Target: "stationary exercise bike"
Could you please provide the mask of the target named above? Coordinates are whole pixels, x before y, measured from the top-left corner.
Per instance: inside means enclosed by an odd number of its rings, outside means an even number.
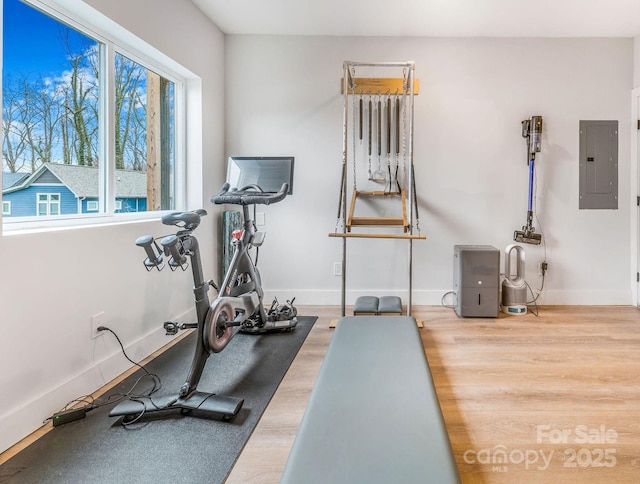
[[[223,291],[211,304],[207,293],[210,287],[220,291],[212,280],[204,281],[199,245],[193,232],[199,225],[205,210],[169,213],[161,218],[163,224],[175,226],[180,229],[176,234],[165,236],[160,241],[161,249],[154,237],[150,235],[139,237],[135,244],[144,249],[147,255],[144,265],[147,270],[163,270],[165,257],[171,270],[187,270],[190,258],[193,277],[197,323],[164,322],[166,334],[173,335],[183,329],[197,329],[196,349],[188,376],[177,395],[161,397],[136,397],[122,402],[111,410],[109,416],[125,416],[124,422],[135,420],[148,413],[177,409],[186,414],[196,411],[196,416],[209,416],[226,420],[232,420],[243,405],[243,399],[202,392],[196,390],[209,354],[221,352],[238,331],[260,334],[275,331],[291,331],[297,325],[297,311],[292,301],[282,306],[275,301],[267,312],[262,304],[263,292],[258,271],[248,253],[250,247],[262,242],[264,236],[256,232],[254,222],[249,216],[248,205],[277,203],[286,197],[288,187],[285,183],[279,192],[272,194],[264,194],[255,187],[246,187],[240,190],[229,192],[229,185],[225,184],[219,193],[210,199],[216,204],[227,203],[244,205],[244,229],[234,240],[235,253],[222,285]]]
[[[257,334],[272,332],[291,331],[297,324],[297,312],[292,300],[280,305],[275,298],[268,311],[263,304],[263,293],[260,274],[249,254],[251,247],[260,247],[264,240],[264,233],[256,230],[255,222],[250,215],[249,206],[260,204],[268,205],[279,202],[287,196],[288,184],[284,183],[277,193],[264,193],[258,185],[251,184],[229,191],[230,185],[225,183],[218,194],[211,197],[211,202],[215,204],[230,204],[243,206],[243,229],[233,232],[234,255],[227,271],[218,297],[212,304],[212,318],[218,323],[209,327],[209,339],[213,347],[217,344],[226,345],[226,341],[231,337],[231,327],[239,325],[242,332]]]

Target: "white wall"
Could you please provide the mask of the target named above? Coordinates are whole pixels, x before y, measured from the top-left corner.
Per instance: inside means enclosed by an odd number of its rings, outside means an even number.
[[[341,259],[341,242],[326,235],[335,228],[342,149],[342,98],[339,91],[343,60],[382,61],[415,60],[422,93],[416,98],[415,154],[422,229],[429,240],[414,243],[414,303],[439,304],[441,295],[451,288],[453,244],[490,244],[503,249],[526,220],[527,171],[519,121],[537,113],[545,118],[543,150],[538,159],[538,212],[544,227],[550,268],[542,303],[630,304],[629,94],[634,76],[632,39],[458,39],[223,36],[188,0],[140,0],[136,2],[88,0],[89,4],[192,71],[202,79],[202,98],[191,99],[189,104],[202,107],[202,140],[190,154],[203,163],[203,172],[190,172],[190,178],[202,182],[203,205],[213,212],[207,197],[221,185],[225,155],[296,155],[295,195],[282,203],[265,208],[268,236],[259,258],[267,295],[296,296],[299,303],[340,303],[340,280],[332,275],[333,262]],[[158,221],[35,234],[1,236],[2,276],[0,283],[0,363],[5,370],[0,375],[0,450],[7,448],[73,397],[95,390],[128,366],[109,334],[90,341],[89,316],[105,310],[105,323],[117,331],[134,359],[142,359],[166,341],[159,323],[192,311],[190,273],[145,273],[141,253],[133,244],[138,235],[163,231]],[[578,211],[578,121],[582,119],[617,119],[620,123],[619,153],[620,207],[618,211]],[[350,243],[349,300],[362,293],[404,293],[406,244],[389,241],[354,241]],[[210,216],[200,230],[207,274],[216,272],[217,217]],[[533,265],[543,257],[542,247],[526,246],[530,283],[538,285]]]
[[[265,209],[268,235],[259,257],[266,292],[283,297],[297,296],[300,303],[340,303],[340,279],[332,275],[333,263],[341,259],[341,242],[326,235],[335,228],[342,154],[342,98],[339,91],[343,60],[375,62],[415,60],[421,91],[415,102],[415,158],[422,231],[429,239],[414,243],[414,303],[439,304],[442,295],[452,288],[454,244],[490,244],[503,250],[526,221],[528,171],[520,121],[536,114],[544,117],[543,149],[537,158],[537,212],[544,230],[549,269],[541,302],[551,304],[631,304],[629,150],[630,91],[633,79],[633,39],[468,39],[233,36],[226,38],[227,155],[296,155],[295,193],[290,199]],[[619,210],[578,210],[578,124],[580,120],[619,120]],[[406,241],[349,241],[348,302],[361,294],[406,294]],[[528,283],[538,288],[537,263],[545,257],[543,247],[525,245]]]
[[[131,357],[139,361],[169,341],[161,327],[163,321],[192,315],[193,297],[190,272],[145,272],[142,263],[144,254],[133,244],[137,237],[147,233],[159,235],[167,232],[159,222],[142,222],[111,226],[85,228],[43,233],[3,235],[0,239],[2,265],[0,283],[0,323],[2,327],[0,350],[0,451],[5,449],[38,427],[44,419],[74,398],[92,392],[130,366],[124,358],[116,341],[107,333],[95,340],[90,340],[90,316],[104,310],[105,324],[118,333]],[[189,160],[196,159],[195,170],[189,177],[202,187],[191,187],[205,199],[191,203],[211,212],[197,232],[201,235],[206,274],[213,274],[218,268],[213,236],[217,234],[216,215],[207,197],[221,185],[224,172],[221,161],[224,155],[223,34],[187,0],[141,0],[134,2],[106,0],[89,0],[89,4],[188,69],[201,79],[203,93],[188,101],[201,111],[202,124],[189,126],[190,132],[203,133],[205,138],[194,137],[188,151]]]
[[[634,66],[633,75],[633,87],[640,87],[640,35],[633,38],[633,44]]]

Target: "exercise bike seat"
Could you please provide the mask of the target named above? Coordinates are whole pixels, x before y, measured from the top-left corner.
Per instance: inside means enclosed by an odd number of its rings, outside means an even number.
[[[161,219],[162,223],[166,225],[174,225],[191,231],[196,229],[199,225],[202,217],[208,213],[203,209],[199,209],[194,211],[180,212],[174,212],[164,215]]]

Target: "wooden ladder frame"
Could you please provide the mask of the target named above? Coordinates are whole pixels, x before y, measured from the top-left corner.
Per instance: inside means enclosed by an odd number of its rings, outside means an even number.
[[[406,198],[406,192],[403,188],[400,193],[396,192],[374,191],[361,191],[353,190],[349,213],[346,224],[346,228],[347,232],[351,232],[352,227],[357,226],[375,226],[402,227],[404,234],[408,232],[410,227],[407,219]],[[358,198],[369,197],[382,197],[386,198],[399,196],[401,197],[402,213],[402,217],[377,217],[373,216],[367,217],[358,217],[354,216],[356,202]]]
[[[343,219],[343,232],[329,233],[330,237],[343,238],[342,277],[342,298],[341,302],[342,316],[345,316],[346,300],[346,281],[347,239],[352,238],[381,239],[406,239],[409,245],[408,256],[408,295],[407,314],[411,316],[412,300],[412,258],[413,240],[426,240],[426,235],[413,234],[414,205],[416,201],[414,190],[413,149],[414,95],[417,94],[419,83],[414,77],[415,63],[411,61],[403,62],[366,63],[346,61],[343,63],[344,75],[341,85],[344,103],[343,130],[343,155],[341,189],[338,213],[338,220]],[[386,88],[388,92],[397,92],[398,87],[409,97],[408,108],[409,123],[407,152],[409,159],[408,187],[395,192],[377,191],[358,191],[355,187],[355,182],[348,213],[347,208],[348,149],[349,133],[348,127],[349,117],[349,96],[374,92]],[[356,201],[364,197],[400,197],[402,217],[356,216]],[[356,78],[351,74],[354,67],[379,68],[403,68],[403,78]],[[402,228],[402,233],[382,232],[375,233],[371,232],[359,233],[352,230],[359,227],[388,228]]]

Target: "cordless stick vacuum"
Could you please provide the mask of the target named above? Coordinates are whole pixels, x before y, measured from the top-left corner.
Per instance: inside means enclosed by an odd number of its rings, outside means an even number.
[[[527,139],[527,160],[529,168],[528,208],[526,225],[521,228],[523,229],[514,231],[514,241],[527,244],[540,245],[542,240],[541,234],[536,233],[533,225],[533,194],[534,182],[535,160],[535,153],[542,151],[541,150],[542,122],[542,116],[532,116],[530,119],[522,121],[522,136]]]

